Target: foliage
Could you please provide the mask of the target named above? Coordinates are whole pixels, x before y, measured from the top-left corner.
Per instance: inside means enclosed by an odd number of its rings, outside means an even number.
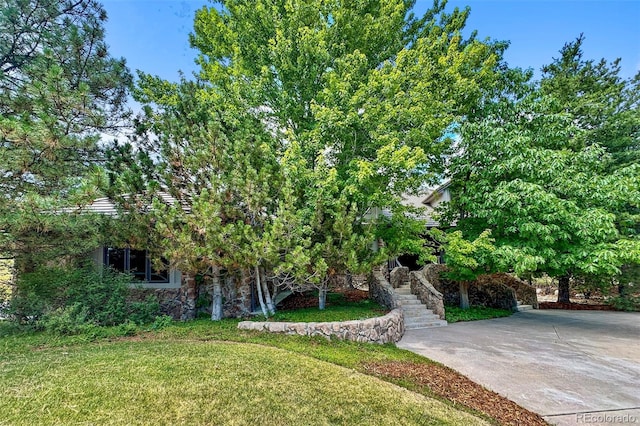
[[[623,83],[617,76],[619,66],[581,60],[581,38],[561,49],[562,56],[547,68],[539,86],[523,84],[495,99],[482,115],[463,123],[459,155],[451,160],[452,200],[445,208],[442,222],[453,223],[472,239],[490,228],[496,247],[494,258],[498,268],[511,270],[520,275],[546,273],[561,280],[559,299],[568,298],[569,277],[573,275],[614,276],[624,264],[637,264],[640,260],[640,244],[635,231],[639,223],[637,213],[640,202],[640,168],[636,162],[628,163],[620,157],[621,151],[637,152],[636,128],[627,126],[628,117],[637,113],[637,78]],[[616,143],[628,143],[624,149],[614,149],[606,136],[616,129]]]
[[[608,301],[611,306],[618,310],[625,311],[633,311],[637,312],[640,311],[640,296],[636,295],[628,295],[624,296],[618,296],[613,298]]]
[[[18,278],[15,292],[8,311],[18,322],[29,324],[35,327],[68,334],[84,332],[94,326],[105,326],[125,324],[130,321],[138,323],[147,323],[152,321],[158,313],[159,307],[157,300],[150,298],[143,302],[128,302],[127,297],[132,279],[129,275],[123,274],[107,269],[101,271],[90,268],[79,269],[51,268],[42,267],[34,272],[23,274]]]
[[[152,190],[165,189],[178,201],[172,208],[155,203],[158,214],[154,221],[165,257],[194,271],[215,275],[218,268],[253,269],[256,281],[261,277],[261,268],[273,270],[281,284],[293,289],[317,287],[322,309],[330,276],[348,271],[359,272],[393,255],[410,251],[427,258],[419,225],[401,199],[403,193],[416,192],[423,184],[435,181],[445,166],[440,157],[450,149],[452,139],[446,136],[449,126],[474,110],[498,81],[501,56],[506,44],[461,37],[469,11],[444,12],[445,2],[437,1],[424,16],[416,18],[410,11],[413,1],[381,0],[365,3],[313,1],[261,1],[249,3],[231,0],[197,11],[191,43],[200,53],[198,61],[201,66],[197,81],[170,83],[142,73],[135,97],[146,106],[138,125],[139,141],[146,142],[133,172],[117,173],[125,168],[114,165],[113,181]],[[391,219],[380,213],[384,207]],[[383,236],[386,244],[377,244]]]
[[[2,316],[2,312],[6,307],[10,298],[12,293],[10,283],[12,274],[10,265],[13,263],[6,260],[0,260],[0,317]]]
[[[453,323],[463,321],[471,321],[505,317],[512,315],[514,311],[503,309],[492,308],[481,306],[472,306],[467,309],[462,309],[455,306],[446,306],[445,313],[445,320],[450,323]]]
[[[44,261],[58,258],[67,253],[81,253],[91,243],[95,243],[99,219],[89,215],[78,215],[69,213],[95,198],[102,175],[97,167],[101,154],[99,143],[100,135],[115,132],[124,116],[127,91],[131,78],[123,60],[111,57],[104,42],[104,23],[107,14],[95,0],[44,0],[40,1],[2,0],[0,4],[0,127],[0,230],[0,246],[16,258],[18,270],[28,270]]]
[[[445,255],[445,262],[447,266],[447,270],[444,274],[446,278],[455,281],[474,281],[479,275],[492,272],[493,252],[496,250],[493,244],[494,240],[490,237],[491,231],[485,229],[474,241],[466,240],[463,236],[462,231],[458,230],[446,234],[439,230],[435,229],[431,231],[431,235],[443,244]]]

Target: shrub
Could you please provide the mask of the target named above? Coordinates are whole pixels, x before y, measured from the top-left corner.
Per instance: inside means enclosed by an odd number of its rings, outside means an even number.
[[[152,322],[159,312],[159,304],[157,299],[149,297],[143,302],[129,302],[128,299],[131,276],[108,269],[103,270],[88,267],[77,269],[53,268],[42,268],[32,273],[24,274],[18,279],[15,293],[12,298],[9,311],[18,322],[62,334],[75,334],[87,331],[82,325],[90,327],[103,326],[115,326],[131,322],[135,324]]]
[[[97,326],[89,320],[87,308],[79,304],[72,305],[58,308],[44,315],[37,323],[38,328],[45,330],[52,333],[63,335],[73,335],[90,332]]]
[[[628,295],[630,296],[620,296],[613,298],[609,300],[610,305],[614,307],[616,310],[627,311],[640,311],[640,296],[634,296]]]

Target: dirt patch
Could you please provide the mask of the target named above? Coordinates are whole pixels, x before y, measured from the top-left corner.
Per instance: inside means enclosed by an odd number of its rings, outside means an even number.
[[[487,415],[495,419],[502,425],[537,426],[548,426],[547,422],[539,415],[523,408],[512,401],[498,394],[483,387],[464,376],[449,368],[438,364],[429,364],[405,362],[387,362],[385,363],[368,363],[364,365],[364,370],[368,373],[384,379],[397,379],[409,382],[422,388],[426,388],[437,395]]]
[[[611,311],[616,311],[616,309],[609,305],[596,304],[576,303],[550,302],[539,302],[539,309],[552,309],[575,310],[588,310]]]

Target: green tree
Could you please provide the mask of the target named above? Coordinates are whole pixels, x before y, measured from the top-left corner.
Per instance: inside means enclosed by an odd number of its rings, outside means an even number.
[[[470,308],[468,290],[472,281],[476,280],[479,275],[491,272],[493,267],[493,252],[495,251],[494,240],[490,237],[491,233],[490,230],[483,231],[477,238],[472,241],[465,239],[461,231],[459,230],[446,234],[440,230],[434,229],[431,234],[440,242],[445,246],[445,262],[447,266],[446,277],[459,283],[460,301],[460,308],[465,309]]]
[[[63,208],[82,205],[96,196],[97,182],[102,175],[96,167],[101,157],[99,141],[101,134],[116,130],[124,116],[127,89],[132,80],[123,60],[110,57],[104,42],[103,24],[107,15],[98,2],[91,0],[39,1],[1,0],[0,5],[0,230],[0,246],[13,255],[23,258],[19,268],[35,266],[34,256],[58,257],[66,253],[86,250],[97,234],[91,218],[63,213]]]
[[[558,301],[569,302],[569,278],[578,275],[615,275],[624,264],[637,264],[640,259],[640,241],[619,221],[622,216],[637,226],[637,219],[628,214],[636,211],[640,202],[640,165],[636,162],[627,163],[604,129],[616,129],[618,141],[634,139],[634,126],[626,126],[634,104],[628,99],[614,102],[617,106],[604,108],[614,92],[623,98],[631,82],[622,83],[616,76],[619,69],[616,62],[610,69],[601,61],[596,68],[591,61],[581,61],[580,38],[576,43],[566,45],[561,52],[563,56],[545,69],[547,73],[540,85],[527,93],[526,86],[518,93],[503,97],[492,106],[486,116],[463,124],[460,155],[452,160],[451,170],[453,201],[445,208],[445,222],[457,221],[457,227],[470,236],[477,235],[490,228],[496,245],[495,258],[500,268],[514,270],[517,274],[546,273],[560,280]],[[580,88],[577,83],[586,81],[591,85]],[[593,75],[607,76],[603,83]]]
[[[238,1],[220,1],[220,7],[203,8],[197,13],[191,43],[200,50],[201,79],[211,82],[219,97],[229,93],[239,94],[271,129],[280,143],[279,156],[289,156],[300,170],[293,174],[293,198],[307,256],[287,264],[305,276],[313,276],[319,283],[322,307],[328,275],[340,273],[352,268],[366,269],[402,248],[411,247],[420,250],[420,234],[410,220],[398,220],[408,211],[400,202],[402,193],[414,191],[425,182],[434,181],[443,169],[441,155],[449,149],[451,140],[443,135],[450,124],[473,112],[496,81],[501,56],[506,44],[461,37],[469,10],[444,13],[445,2],[436,1],[430,11],[418,19],[411,13],[412,1],[386,0],[358,3],[331,1],[295,2],[268,0],[249,3]],[[392,240],[375,253],[369,248],[383,234],[390,235],[389,227],[395,227],[395,233],[406,237],[404,242]],[[371,213],[385,207],[394,221]]]

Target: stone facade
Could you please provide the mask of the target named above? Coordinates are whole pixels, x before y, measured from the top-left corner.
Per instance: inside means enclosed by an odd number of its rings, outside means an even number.
[[[212,286],[200,283],[192,276],[188,274],[182,274],[181,288],[160,289],[146,288],[134,288],[130,290],[130,301],[144,301],[148,296],[155,297],[159,301],[161,314],[170,316],[176,320],[190,320],[195,318],[199,312],[211,313],[212,293]],[[223,281],[223,317],[228,318],[237,318],[246,317],[251,314],[251,277],[247,274],[234,275],[222,277]]]
[[[445,318],[444,298],[442,293],[437,290],[425,276],[422,269],[421,271],[413,271],[410,273],[411,283],[411,293],[416,295],[423,304],[441,319]]]
[[[404,319],[400,309],[395,309],[381,317],[355,321],[315,323],[271,322],[263,322],[243,321],[238,324],[238,328],[244,330],[266,331],[291,335],[314,336],[321,336],[329,339],[334,338],[359,342],[382,344],[399,341],[404,333]]]
[[[181,294],[180,300],[182,308],[181,311],[180,320],[191,320],[196,318],[197,311],[196,308],[196,304],[198,293],[198,287],[194,276],[186,273],[182,273]]]
[[[159,302],[160,308],[160,312],[165,315],[168,315],[177,320],[181,319],[182,315],[182,289],[161,289],[137,288],[135,289],[131,289],[129,299],[131,301],[143,301],[150,296],[156,298]]]
[[[250,274],[244,270],[236,274],[222,274],[223,317],[226,318],[241,318],[251,315],[252,281]],[[198,299],[197,307],[199,312],[204,312],[211,313],[211,307],[213,292],[213,287],[211,283],[206,283],[198,288]]]
[[[374,269],[369,279],[369,288],[370,298],[388,309],[392,310],[398,307],[395,297],[394,289],[384,275],[379,269]]]

